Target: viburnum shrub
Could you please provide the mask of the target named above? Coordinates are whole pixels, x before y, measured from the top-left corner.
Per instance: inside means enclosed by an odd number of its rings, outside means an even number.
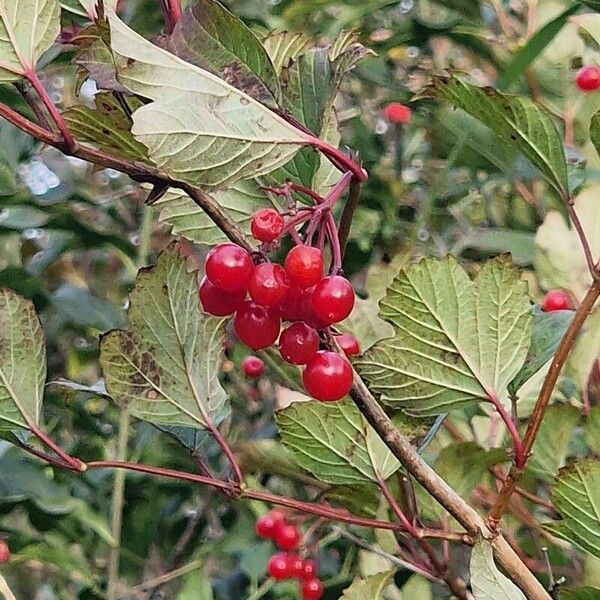
[[[215,0],[160,0],[0,0],[0,479],[0,594],[6,597],[115,600],[119,598],[347,600],[454,597],[463,600],[586,600],[600,597],[594,559],[600,559],[600,322],[599,190],[593,150],[600,150],[600,113],[576,91],[599,90],[597,0],[566,4],[551,21],[539,22],[534,2],[389,3],[293,0],[227,3],[243,20]],[[584,34],[576,50],[544,51],[565,25]],[[586,58],[587,63],[565,87],[544,79],[552,73],[561,80]],[[411,93],[410,107],[390,100]]]

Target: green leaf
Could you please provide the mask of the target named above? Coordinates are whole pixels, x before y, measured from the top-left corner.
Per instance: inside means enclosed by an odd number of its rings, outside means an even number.
[[[494,131],[504,144],[521,152],[540,172],[561,197],[568,197],[567,165],[561,137],[553,121],[551,114],[528,98],[502,94],[492,88],[482,88],[471,85],[456,77],[436,77],[424,95],[429,95],[441,100],[446,100],[477,118]]]
[[[585,440],[589,448],[595,452],[600,453],[600,406],[593,406],[586,417],[583,425]]]
[[[600,154],[600,110],[592,116],[590,123],[590,138],[595,148],[597,153]]]
[[[600,558],[600,508],[597,503],[600,496],[600,461],[593,459],[584,459],[576,462],[561,470],[552,487],[552,495],[554,507],[561,517],[560,521],[542,524],[544,528],[557,537],[573,544],[583,551]]]
[[[45,338],[32,302],[19,296],[9,289],[0,289],[0,429],[27,428],[32,425],[38,425],[40,416],[46,373]]]
[[[267,52],[259,40],[245,24],[216,0],[200,0],[185,12],[172,34],[161,37],[158,41],[159,45],[182,59],[216,75],[234,87],[246,93],[260,102],[274,106],[278,104],[281,95],[278,74]]]
[[[564,466],[570,442],[580,419],[580,414],[576,407],[562,405],[554,405],[547,409],[533,447],[533,453],[527,465],[537,474],[543,477],[550,478],[557,474],[559,469]]]
[[[332,484],[359,484],[386,479],[398,469],[399,464],[353,403],[348,400],[332,403],[296,402],[275,414],[283,443],[295,456],[300,466],[311,472],[319,479]]]
[[[61,0],[61,6],[68,11],[83,16],[87,16],[91,19],[95,19],[97,17],[96,6],[99,0]],[[115,9],[119,0],[103,0],[105,8]]]
[[[214,245],[226,239],[222,232],[199,206],[191,200],[187,194],[180,190],[172,188],[160,199],[154,205],[160,212],[159,220],[172,226],[172,233],[183,236],[190,240],[200,244]],[[234,221],[240,226],[245,233],[249,234],[252,215],[257,211],[263,208],[272,206],[271,200],[258,188],[257,182],[251,180],[236,183],[226,190],[212,192],[212,196],[230,217]]]
[[[560,596],[560,600],[600,600],[600,589],[587,586],[573,590],[567,589],[561,589]],[[600,1],[598,6],[600,10]]]
[[[387,587],[392,581],[395,570],[392,570],[379,573],[362,578],[363,577],[356,578],[349,587],[344,590],[341,597],[342,600],[364,600],[368,598],[370,600],[379,600]]]
[[[509,388],[512,392],[517,392],[521,386],[541,369],[553,357],[560,342],[573,317],[573,311],[562,311],[546,312],[542,311],[539,305],[534,305],[531,309],[533,317],[533,326],[530,346],[524,365],[510,383]]]
[[[578,390],[582,391],[587,389],[591,373],[595,363],[600,356],[600,306],[586,319],[572,349],[567,362],[565,372],[576,384]]]
[[[437,3],[443,6],[458,12],[472,19],[481,19],[481,9],[479,0],[433,0]]]
[[[582,4],[583,4],[594,10],[599,11],[600,11],[600,0],[580,0]]]
[[[506,90],[524,73],[527,68],[544,50],[555,38],[567,22],[569,17],[574,14],[580,9],[579,5],[576,3],[566,9],[553,19],[547,22],[529,38],[527,42],[504,68],[501,75],[496,85],[499,90]]]
[[[120,157],[135,160],[148,160],[147,150],[145,146],[136,140],[131,133],[131,122],[116,98],[111,93],[98,93],[94,98],[96,105],[96,109],[81,105],[72,107],[63,113],[63,118],[76,139],[90,144],[102,150],[115,154]],[[143,105],[136,97],[127,97],[126,101],[133,111]]]
[[[473,282],[453,257],[441,260],[427,259],[400,272],[380,302],[380,316],[394,326],[395,336],[380,341],[354,363],[383,403],[419,416],[435,415],[472,402],[505,397],[507,386],[520,369],[527,354],[531,332],[531,317],[526,283],[521,280],[519,272],[506,256],[486,262]]]
[[[204,574],[198,570],[195,570],[185,575],[183,579],[183,585],[177,595],[176,600],[214,600],[212,589],[209,579]]]
[[[271,60],[277,74],[279,74],[284,67],[286,68],[302,54],[312,46],[311,39],[302,33],[282,31],[271,33],[261,41]]]
[[[197,293],[198,281],[196,272],[188,272],[186,261],[179,254],[177,244],[173,244],[159,256],[156,266],[139,271],[134,289],[131,293],[128,313],[129,329],[112,331],[102,337],[100,359],[108,392],[119,404],[130,405],[132,413],[138,418],[161,424],[203,427],[216,415],[221,415],[228,398],[218,379],[223,349],[224,321],[204,314],[200,309]]]
[[[309,144],[309,138],[266,107],[211,73],[184,61],[147,41],[125,25],[114,13],[108,12],[112,48],[116,58],[118,79],[128,90],[154,101],[138,109],[133,115],[134,124],[132,130],[136,139],[148,147],[150,157],[163,173],[174,179],[198,186],[215,187],[227,187],[238,181],[266,174],[287,163],[301,147]]]
[[[471,555],[470,565],[471,585],[475,600],[527,600],[524,595],[515,584],[499,571],[494,562],[493,553],[491,543],[485,540],[480,540],[474,546]]]
[[[485,228],[473,227],[466,232],[456,243],[452,248],[452,255],[459,255],[468,249],[474,249],[489,255],[495,255],[506,252],[511,254],[514,261],[520,265],[532,265],[535,251],[534,233],[505,228]]]
[[[50,48],[58,36],[60,29],[60,7],[57,0],[0,0],[0,82],[9,82],[16,81],[22,78],[28,70],[32,70],[43,53]]]

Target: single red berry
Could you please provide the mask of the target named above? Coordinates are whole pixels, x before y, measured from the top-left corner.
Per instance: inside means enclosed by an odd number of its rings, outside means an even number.
[[[316,330],[303,322],[299,321],[290,325],[282,331],[279,341],[279,347],[281,355],[289,364],[302,365],[308,363],[314,356],[319,349],[319,336]]]
[[[215,247],[208,253],[205,265],[206,273],[207,278],[216,286],[227,291],[233,291],[246,290],[254,269],[252,260],[248,252],[236,244],[228,243],[224,243]]]
[[[262,242],[271,242],[279,237],[284,227],[284,220],[280,214],[274,209],[269,208],[258,211],[254,214],[251,221],[251,230],[253,237]]]
[[[541,307],[544,312],[551,312],[561,310],[566,310],[570,308],[569,297],[565,291],[558,289],[549,291],[543,299]]]
[[[354,356],[360,354],[360,346],[358,341],[353,335],[348,333],[344,333],[339,335],[335,338],[338,344],[346,356],[349,357]]]
[[[285,523],[285,513],[279,509],[273,509],[260,517],[256,522],[255,527],[255,532],[257,536],[266,539],[274,539],[276,531],[282,523]]]
[[[600,67],[593,65],[585,65],[577,72],[575,80],[576,85],[581,91],[588,92],[594,91],[600,88]]]
[[[302,538],[301,532],[296,526],[289,524],[281,524],[277,529],[275,533],[275,545],[281,550],[291,551],[297,549]]]
[[[341,321],[348,317],[352,311],[355,301],[355,294],[351,284],[345,277],[338,275],[326,276],[316,285],[312,298],[312,305],[316,316],[325,323],[330,324],[336,323]]]
[[[305,561],[297,554],[290,554],[292,577],[297,579],[301,579]]]
[[[268,262],[256,266],[249,283],[248,290],[250,295],[254,301],[263,306],[269,307],[277,305],[285,299],[289,286],[287,275],[285,271],[280,265]]]
[[[317,577],[318,573],[318,567],[316,562],[306,558],[303,562],[302,569],[300,573],[299,577],[304,580],[309,580]]]
[[[234,326],[235,332],[239,340],[247,346],[256,351],[270,346],[276,341],[279,334],[280,326],[280,319],[278,315],[266,308],[251,301],[245,301],[235,314],[234,321]]]
[[[291,283],[300,288],[308,288],[318,283],[322,277],[323,269],[323,256],[322,251],[318,248],[302,245],[298,245],[291,249],[287,255],[284,262],[284,266]]]
[[[411,121],[412,111],[408,106],[398,102],[391,102],[384,107],[383,114],[384,118],[393,124],[407,124]]]
[[[303,581],[301,586],[302,596],[303,600],[319,600],[322,598],[324,591],[323,585],[320,579],[314,578]]]
[[[242,364],[242,370],[244,375],[249,378],[259,378],[264,374],[266,370],[266,366],[263,360],[258,357],[254,356],[248,356],[243,359]]]
[[[241,306],[244,301],[246,293],[243,289],[238,291],[232,292],[225,291],[211,283],[206,276],[202,278],[199,288],[199,297],[204,311],[210,315],[219,316],[227,316],[232,314]]]
[[[4,540],[0,540],[0,564],[6,563],[9,560],[10,556],[10,550],[8,545]]]
[[[292,562],[290,559],[290,555],[286,553],[277,553],[272,555],[267,564],[267,572],[270,577],[277,580],[282,580],[290,578],[293,576],[292,569]]]
[[[353,377],[351,365],[345,358],[334,352],[328,351],[319,351],[308,364],[303,374],[303,381],[306,391],[314,398],[321,401],[337,401],[347,395],[352,385]]]

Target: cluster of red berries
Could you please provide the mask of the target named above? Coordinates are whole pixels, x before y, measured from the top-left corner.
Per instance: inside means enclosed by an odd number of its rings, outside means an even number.
[[[10,557],[10,550],[8,545],[4,540],[0,539],[0,564],[7,563]]]
[[[600,67],[593,65],[585,65],[578,70],[575,79],[576,86],[583,92],[590,92],[598,90],[600,87]]]
[[[258,519],[255,526],[255,532],[258,537],[267,540],[272,540],[280,551],[271,556],[267,565],[267,574],[275,580],[296,579],[300,581],[302,596],[303,600],[320,600],[323,594],[323,585],[318,576],[318,566],[313,560],[303,558],[295,553],[302,541],[302,535],[298,527],[288,522],[284,511],[280,509],[273,509]]]
[[[567,310],[571,308],[569,296],[564,290],[556,289],[548,292],[542,301],[541,307],[544,312],[552,312],[562,310]]]
[[[309,395],[321,401],[334,401],[346,396],[352,385],[352,369],[347,359],[336,352],[320,349],[322,338],[326,337],[329,326],[344,320],[350,315],[355,303],[355,295],[351,283],[344,277],[337,274],[323,276],[323,254],[320,248],[299,244],[289,251],[282,266],[257,256],[257,265],[246,250],[233,243],[223,243],[209,251],[205,265],[206,274],[200,283],[199,295],[203,308],[207,313],[217,316],[233,315],[234,330],[239,340],[253,350],[267,349],[279,339],[280,354],[289,364],[305,366],[302,380]],[[275,209],[264,209],[254,215],[250,226],[254,237],[265,243],[271,243],[282,234],[284,227],[283,217]],[[244,373],[250,377],[259,377],[264,371],[264,363],[255,357],[248,357],[243,365]],[[336,338],[347,357],[360,352],[357,341],[347,333]],[[281,331],[282,320],[290,323]]]

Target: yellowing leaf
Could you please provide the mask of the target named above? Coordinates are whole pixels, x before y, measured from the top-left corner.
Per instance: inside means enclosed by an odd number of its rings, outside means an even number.
[[[0,430],[26,428],[32,424],[37,425],[39,420],[46,374],[45,338],[32,303],[8,289],[0,289]]]
[[[49,49],[56,39],[60,30],[60,7],[57,0],[0,0],[0,82],[9,82],[18,80],[29,70],[34,69],[37,61],[44,52]]]
[[[219,421],[227,411],[227,397],[218,379],[223,349],[224,321],[204,314],[199,306],[197,272],[188,272],[185,259],[180,256],[176,245],[172,245],[160,255],[155,267],[140,270],[130,297],[129,330],[112,330],[102,338],[100,359],[108,392],[119,403],[130,406],[132,413],[139,418],[160,424],[205,427],[209,420]]]
[[[343,591],[341,600],[380,600],[385,589],[389,584],[395,572],[392,570],[361,578],[355,579],[351,585]]]
[[[138,109],[133,116],[134,124],[132,130],[134,136],[148,148],[150,157],[163,172],[174,179],[205,187],[227,187],[240,180],[256,177],[270,172],[288,162],[301,147],[308,145],[310,138],[252,98],[211,73],[191,64],[152,44],[133,31],[109,11],[112,48],[116,58],[118,79],[128,90],[154,101]]]
[[[531,332],[531,317],[526,285],[520,278],[520,272],[504,256],[486,263],[473,282],[452,256],[442,260],[426,259],[400,272],[388,289],[386,295],[380,302],[380,316],[394,326],[395,336],[380,341],[355,362],[356,367],[385,404],[421,416],[436,415],[470,402],[505,397],[507,386],[522,366],[529,348]]]

